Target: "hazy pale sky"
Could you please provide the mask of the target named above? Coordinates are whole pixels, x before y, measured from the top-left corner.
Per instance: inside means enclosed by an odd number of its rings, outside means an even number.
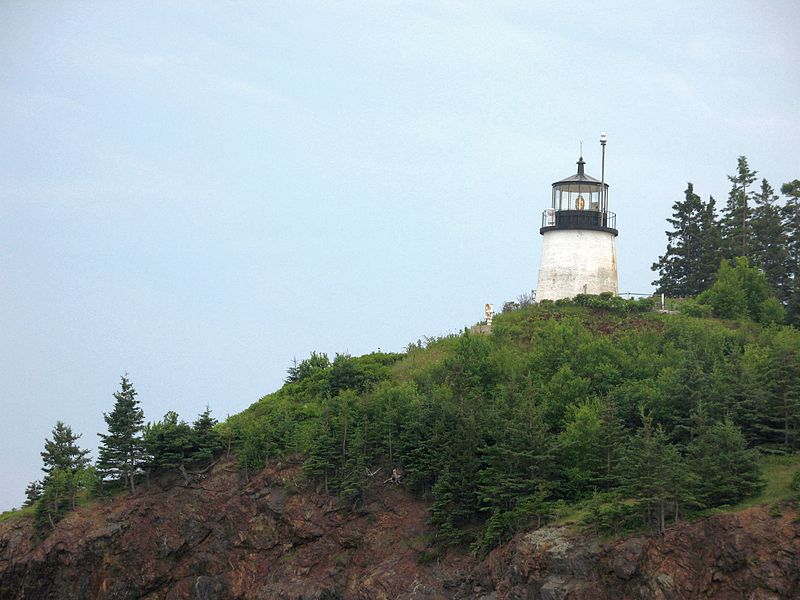
[[[313,351],[363,353],[399,349],[422,337],[456,331],[483,318],[483,303],[501,304],[536,286],[541,239],[538,230],[552,182],[574,173],[581,139],[587,172],[599,178],[599,133],[608,132],[606,170],[611,210],[617,212],[620,291],[649,292],[654,276],[649,267],[664,249],[665,219],[690,180],[696,191],[724,203],[739,154],[775,186],[800,176],[796,147],[800,121],[800,6],[795,2],[358,2],[24,2],[0,3],[0,399],[0,510],[21,504],[26,483],[41,476],[39,451],[57,419],[70,424],[94,452],[122,372],[129,372],[149,421],[172,409],[190,421],[208,404],[218,418],[235,413],[280,385],[293,356],[303,358]]]

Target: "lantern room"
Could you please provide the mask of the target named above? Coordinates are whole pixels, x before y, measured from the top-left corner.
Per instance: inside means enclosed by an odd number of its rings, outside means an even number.
[[[545,210],[542,217],[542,227],[539,233],[554,229],[591,229],[608,231],[617,236],[615,214],[608,211],[608,185],[585,173],[585,162],[581,156],[577,164],[577,173],[552,184],[552,196],[551,207]]]

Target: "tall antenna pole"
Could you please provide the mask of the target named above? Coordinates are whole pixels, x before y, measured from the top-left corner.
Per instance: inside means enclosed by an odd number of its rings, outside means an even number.
[[[604,180],[605,147],[607,140],[607,136],[605,132],[603,132],[600,137],[600,141],[602,150],[601,155],[601,194],[602,198],[601,207],[602,212],[604,213],[602,219],[605,220],[605,214],[607,210],[607,198]]]

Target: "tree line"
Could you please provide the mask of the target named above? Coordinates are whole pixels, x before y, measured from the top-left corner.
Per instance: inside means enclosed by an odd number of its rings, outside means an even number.
[[[745,156],[739,156],[735,173],[728,176],[731,186],[725,205],[718,212],[712,195],[706,202],[695,192],[693,184],[688,182],[683,199],[674,203],[672,217],[667,220],[672,229],[666,232],[668,242],[665,252],[651,268],[660,275],[654,283],[658,292],[674,297],[697,297],[711,286],[722,261],[734,263],[743,259],[762,272],[771,291],[784,308],[786,323],[800,325],[800,180],[795,179],[780,186],[782,200],[765,177],[758,183],[758,172],[751,168]]]
[[[222,447],[222,441],[215,427],[217,423],[208,406],[191,425],[181,420],[174,411],[168,412],[162,420],[145,424],[144,415],[134,387],[126,375],[122,375],[119,390],[113,394],[115,401],[112,412],[103,415],[108,429],[107,433],[99,433],[100,441],[97,461],[93,465],[88,457],[89,450],[80,448],[78,444],[81,434],[73,433],[72,428],[58,420],[52,431],[52,437],[45,440],[44,449],[41,453],[44,477],[40,480],[30,482],[25,490],[26,499],[25,506],[35,506],[35,520],[38,525],[54,525],[67,512],[75,507],[79,499],[97,496],[115,489],[127,487],[132,493],[136,491],[136,482],[145,479],[149,484],[149,475],[175,470],[181,473],[188,485],[187,468],[209,462]]]

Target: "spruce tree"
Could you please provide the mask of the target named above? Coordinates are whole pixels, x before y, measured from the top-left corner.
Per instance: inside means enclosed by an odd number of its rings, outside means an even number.
[[[619,466],[620,487],[626,496],[634,500],[641,511],[643,522],[653,530],[661,533],[665,532],[667,517],[671,516],[677,521],[682,506],[693,502],[691,488],[693,483],[692,478],[685,468],[685,462],[675,446],[669,443],[664,432],[659,428],[654,427],[650,417],[642,413],[643,426],[636,435],[629,440]]]
[[[776,332],[770,343],[768,370],[766,376],[771,394],[766,398],[767,402],[763,412],[761,425],[764,435],[772,437],[782,450],[790,452],[800,447],[800,334],[793,328],[785,328]]]
[[[750,222],[751,214],[750,201],[752,194],[748,189],[756,179],[757,171],[750,170],[746,156],[739,156],[737,163],[737,170],[735,175],[727,176],[732,185],[727,202],[722,212],[721,220],[724,258],[731,258],[739,256],[749,256],[751,252],[751,241]]]
[[[509,419],[502,417],[489,430],[503,429],[504,436],[478,448],[481,463],[475,493],[479,501],[479,510],[489,515],[483,538],[474,547],[487,551],[517,531],[534,523],[539,526],[553,508],[549,496],[550,486],[549,479],[553,471],[553,444],[545,423],[542,409],[532,408],[537,416],[532,420],[526,420],[524,407],[520,407]]]
[[[781,192],[787,199],[782,211],[783,230],[786,237],[787,259],[787,279],[784,299],[787,304],[787,322],[800,327],[800,180],[796,179],[782,185]]]
[[[41,482],[37,481],[31,481],[27,486],[25,490],[26,500],[23,506],[27,507],[32,506],[42,497],[43,489]]]
[[[168,411],[164,416],[163,420],[147,424],[143,429],[143,440],[149,464],[157,469],[178,469],[190,461],[194,446],[191,426],[179,419],[178,414],[173,411]]]
[[[704,204],[700,219],[702,235],[700,241],[700,250],[697,262],[698,274],[696,278],[699,284],[697,288],[699,293],[706,289],[713,283],[721,262],[722,240],[722,233],[716,210],[716,202],[713,196],[709,196],[709,200]]]
[[[303,466],[305,473],[311,476],[323,478],[324,484],[324,493],[328,495],[330,479],[335,470],[339,455],[337,451],[337,441],[334,437],[330,423],[327,418],[322,418],[317,424],[308,449],[306,453],[306,459]]]
[[[652,283],[657,286],[657,292],[676,297],[694,296],[708,287],[719,265],[719,232],[715,217],[713,197],[707,203],[703,203],[699,195],[694,193],[693,185],[690,181],[687,186],[684,200],[676,202],[673,206],[673,216],[667,220],[674,230],[665,232],[668,240],[666,252],[650,269],[659,273],[660,278]]]
[[[101,439],[97,468],[103,475],[127,482],[132,493],[135,492],[135,474],[144,460],[142,434],[144,414],[136,397],[137,393],[126,376],[122,375],[120,391],[114,393],[115,403],[113,411],[109,414],[104,413],[104,418],[108,426],[108,434],[98,434]]]
[[[695,495],[699,505],[703,507],[711,507],[735,503],[744,498],[753,495],[763,488],[765,482],[761,479],[757,451],[749,450],[741,430],[729,420],[698,428],[694,437],[688,448],[688,460],[691,472],[695,475]]]
[[[755,207],[752,213],[751,225],[752,239],[751,263],[765,273],[770,286],[780,299],[785,298],[787,283],[787,269],[788,263],[787,242],[781,219],[781,210],[776,204],[778,197],[766,179],[762,179],[760,191],[755,197]]]
[[[216,454],[222,449],[222,441],[219,433],[215,428],[218,421],[211,416],[211,409],[207,406],[203,413],[201,413],[192,425],[192,436],[194,445],[191,457],[192,461],[207,461],[213,459]]]
[[[57,469],[62,469],[74,473],[86,467],[89,463],[88,455],[90,450],[83,450],[74,443],[80,438],[82,434],[74,434],[69,426],[58,420],[52,431],[52,440],[46,438],[44,450],[40,453],[43,461],[42,469],[46,474],[44,481],[45,485],[52,472]]]

